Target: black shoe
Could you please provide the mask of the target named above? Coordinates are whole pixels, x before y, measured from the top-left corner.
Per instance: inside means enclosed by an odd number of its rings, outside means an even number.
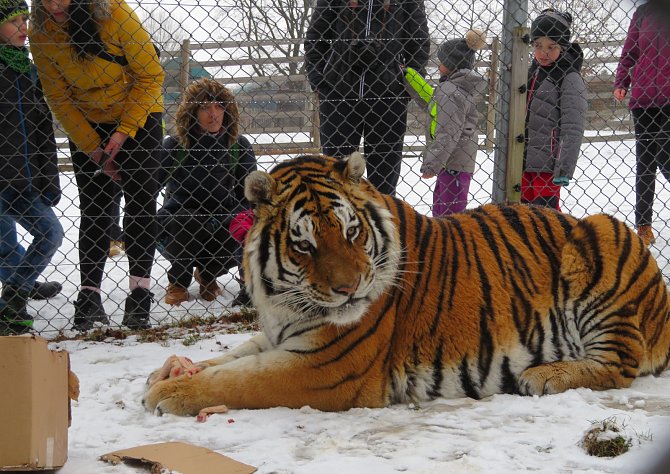
[[[243,285],[241,289],[232,302],[232,306],[242,306],[251,307],[252,303],[251,298]]]
[[[134,289],[126,299],[124,315],[122,324],[130,329],[148,329],[152,327],[149,320],[149,313],[151,308],[151,304],[154,300],[154,295],[147,289],[138,287]]]
[[[30,292],[29,297],[35,300],[44,300],[49,299],[59,294],[62,290],[62,286],[59,282],[48,281],[46,282],[35,282],[33,288]]]
[[[27,332],[33,327],[33,317],[27,312],[26,305],[28,297],[28,292],[22,292],[17,287],[8,285],[3,285],[2,298],[6,305],[0,310],[0,335],[5,335],[22,334]]]
[[[101,301],[101,294],[95,291],[85,289],[80,291],[77,300],[74,304],[75,308],[73,328],[79,331],[85,331],[93,328],[95,322],[99,322],[103,324],[109,324],[109,320]]]

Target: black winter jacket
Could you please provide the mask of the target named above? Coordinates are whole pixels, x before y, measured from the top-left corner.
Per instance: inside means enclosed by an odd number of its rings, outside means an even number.
[[[408,97],[400,65],[413,68],[424,75],[430,52],[430,40],[423,0],[359,0],[355,2],[348,0],[318,0],[306,34],[305,49],[306,68],[311,88],[326,97],[355,97],[359,98],[394,97]]]
[[[18,73],[0,61],[0,192],[12,191],[18,193],[37,192],[47,204],[53,206],[57,204],[61,196],[57,160],[57,151],[54,136],[52,115],[45,102],[41,86],[34,70],[30,73]]]
[[[244,195],[244,180],[249,173],[256,169],[256,159],[250,142],[243,136],[238,137],[238,158],[234,164],[231,151],[225,144],[229,135],[214,135],[204,134],[196,141],[190,150],[183,150],[175,137],[167,136],[163,142],[161,182],[167,187],[167,197],[160,214],[172,214],[184,208],[207,215],[216,215],[219,220],[226,225],[234,215],[249,207]],[[183,162],[177,163],[183,156]]]

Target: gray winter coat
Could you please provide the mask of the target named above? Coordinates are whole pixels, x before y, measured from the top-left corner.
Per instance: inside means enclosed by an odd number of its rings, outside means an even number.
[[[581,49],[574,43],[557,62],[557,68],[548,72],[539,67],[532,70],[529,80],[529,93],[531,94],[527,109],[526,150],[524,171],[553,173],[554,177],[563,177],[572,178],[579,155],[585,126],[585,116],[587,108],[586,86],[579,72],[581,65]],[[559,74],[558,70],[563,70],[563,75]]]
[[[434,92],[433,99],[437,106],[437,112],[435,138],[428,143],[421,168],[421,172],[437,175],[441,171],[445,169],[461,172],[474,173],[478,146],[477,139],[477,123],[479,115],[475,105],[482,100],[487,81],[478,72],[468,69],[462,69],[454,72],[445,80],[440,83]],[[433,106],[431,102],[429,109]]]

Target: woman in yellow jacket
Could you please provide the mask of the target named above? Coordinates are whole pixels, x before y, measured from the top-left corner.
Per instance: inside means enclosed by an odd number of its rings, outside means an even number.
[[[159,164],[159,148],[162,138],[162,101],[161,90],[164,74],[152,41],[133,10],[122,0],[33,0],[33,15],[29,34],[31,49],[49,106],[68,136],[79,194],[81,218],[79,231],[80,291],[75,303],[74,328],[81,330],[90,329],[95,322],[109,323],[102,302],[100,289],[109,247],[115,181],[120,181],[125,199],[124,225],[129,266],[130,295],[126,298],[123,325],[133,329],[150,327],[149,312],[153,296],[149,289],[155,246],[155,218],[158,183],[156,177]]]

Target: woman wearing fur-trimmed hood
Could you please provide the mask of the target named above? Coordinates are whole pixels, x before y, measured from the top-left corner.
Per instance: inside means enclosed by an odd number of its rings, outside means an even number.
[[[239,111],[232,92],[214,79],[201,79],[191,83],[184,92],[175,116],[176,136],[166,136],[163,146],[162,175],[167,188],[163,206],[158,212],[160,250],[170,263],[168,271],[168,286],[164,301],[170,305],[179,305],[189,299],[188,289],[194,276],[200,284],[200,296],[210,302],[222,293],[216,279],[235,266],[240,267],[241,248],[239,243],[245,239],[236,237],[230,227],[235,215],[248,210],[249,205],[244,195],[244,180],[256,167],[255,155],[249,139],[239,134]]]

